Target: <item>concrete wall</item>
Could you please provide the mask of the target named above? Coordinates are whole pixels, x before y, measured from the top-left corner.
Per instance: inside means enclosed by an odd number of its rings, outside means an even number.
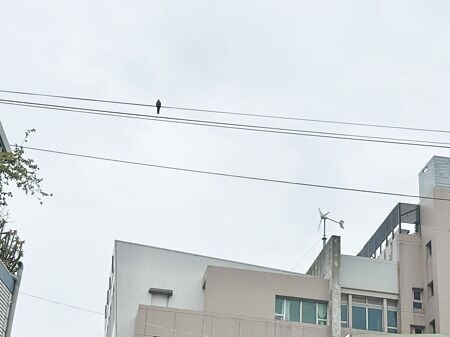
[[[329,280],[329,316],[331,328],[331,337],[341,337],[341,286],[340,282],[341,262],[341,255],[340,236],[332,236],[327,243],[308,271],[307,274],[317,277],[327,279]]]
[[[228,268],[208,266],[205,275],[205,300],[204,311],[210,312],[248,317],[252,317],[268,319],[274,319],[275,309],[275,295],[308,299],[320,300],[329,303],[329,281],[306,275],[290,275]]]
[[[341,270],[340,274],[341,286],[347,288],[387,293],[398,294],[399,290],[398,284],[398,264],[397,262],[371,258],[345,255],[341,255]]]
[[[196,310],[203,310],[204,294],[202,287],[204,274],[208,265],[219,266],[294,275],[299,274],[247,264],[192,254],[119,241],[116,241],[114,254],[116,268],[115,273],[115,291],[117,310],[115,311],[116,317],[116,332],[118,337],[128,337],[132,335],[137,311],[140,304],[151,305],[151,295],[148,288],[158,288],[169,289],[173,291],[168,303],[168,307]]]
[[[425,321],[430,332],[429,322],[435,318],[436,323],[436,331],[442,333],[450,333],[450,300],[450,270],[449,266],[450,256],[450,202],[445,201],[421,199],[421,216],[423,243],[422,251],[425,261],[425,278],[424,282],[425,306]],[[450,199],[450,188],[436,187],[432,191],[431,196],[438,198],[443,198]],[[426,286],[432,280],[434,284],[434,296],[431,296]],[[426,255],[426,244],[431,241],[432,247],[432,256]]]
[[[413,310],[413,288],[424,288],[424,276],[425,272],[424,261],[424,249],[421,236],[396,233],[393,243],[393,257],[398,261],[399,267],[399,294],[400,298],[399,305],[399,332],[407,334],[411,332],[411,326],[426,326],[423,311],[417,310]]]
[[[175,309],[167,309],[140,305],[135,324],[135,337],[152,337],[156,336],[161,337],[300,337],[304,336],[313,337],[330,337],[330,326],[323,326],[282,321],[246,318],[235,316],[187,310]]]

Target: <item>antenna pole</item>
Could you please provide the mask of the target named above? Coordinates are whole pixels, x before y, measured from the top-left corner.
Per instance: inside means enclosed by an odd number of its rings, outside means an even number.
[[[323,248],[325,247],[327,238],[326,237],[326,218],[322,219],[324,220],[323,229],[324,230],[322,239],[323,243]]]

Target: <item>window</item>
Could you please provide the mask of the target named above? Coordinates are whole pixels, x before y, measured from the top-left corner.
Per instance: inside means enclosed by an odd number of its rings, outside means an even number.
[[[428,285],[428,291],[429,297],[434,296],[434,285],[432,280]]]
[[[327,323],[327,304],[323,302],[318,302],[317,320],[319,325],[326,325]]]
[[[307,323],[323,325],[327,325],[327,303],[311,300],[284,297],[280,296],[276,296],[275,303],[275,320],[283,320]]]
[[[276,297],[275,304],[275,319],[278,320],[284,320],[284,299],[279,297]]]
[[[348,327],[348,304],[342,304],[341,307],[341,327]]]
[[[291,299],[286,302],[287,308],[287,320],[299,322],[300,312],[300,301],[298,300]]]
[[[389,333],[397,333],[397,311],[392,310],[388,310],[387,313],[387,329]]]
[[[316,322],[316,312],[317,302],[309,301],[302,301],[302,322],[315,324]]]
[[[275,319],[280,320],[284,320],[300,322],[300,300],[296,299],[292,299],[279,297],[276,297]]]
[[[410,329],[411,334],[423,334],[424,332],[424,327],[422,326],[416,326],[412,325]]]
[[[150,287],[149,292],[151,295],[151,305],[153,306],[168,307],[169,299],[172,296],[173,292],[172,290],[166,289],[155,288],[151,288]]]
[[[388,300],[387,303],[387,331],[390,333],[397,333],[398,331],[398,318],[397,305],[397,301],[393,300]]]
[[[341,294],[341,327],[348,327],[348,295],[346,294]]]
[[[366,329],[366,308],[353,305],[352,308],[352,327],[358,329]]]
[[[432,248],[431,239],[426,245],[427,256],[431,256],[432,254]]]
[[[376,331],[383,331],[382,316],[382,299],[376,298],[368,298],[353,296],[352,315],[352,327],[356,329]]]
[[[368,308],[368,330],[375,331],[382,331],[382,309],[380,309]]]
[[[421,310],[423,309],[423,305],[422,300],[423,289],[417,288],[413,288],[413,310]]]

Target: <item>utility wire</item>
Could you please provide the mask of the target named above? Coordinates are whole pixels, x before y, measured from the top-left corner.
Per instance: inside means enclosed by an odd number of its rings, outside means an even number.
[[[210,113],[241,116],[255,117],[273,119],[290,120],[332,124],[378,128],[426,132],[443,133],[450,133],[450,130],[438,129],[420,128],[396,125],[376,124],[362,123],[332,120],[305,118],[274,115],[257,114],[237,112],[218,110],[171,106],[167,106],[163,105],[162,108],[167,109],[189,111]],[[124,105],[146,107],[156,107],[153,104],[139,103],[124,101],[87,98],[71,96],[55,95],[39,93],[7,90],[0,90],[0,93],[16,94],[23,95],[43,97],[93,102],[117,104]]]
[[[309,254],[317,245],[321,240],[322,242],[322,238],[321,238],[312,245],[305,253],[297,262],[291,269],[291,271],[294,271],[298,266]]]
[[[104,316],[104,313],[99,312],[94,310],[84,308],[69,304],[61,302],[46,298],[30,294],[22,292],[18,292],[22,295],[37,299],[43,301],[44,301],[55,304],[71,308],[100,315]]]
[[[58,105],[40,103],[23,101],[7,100],[0,99],[0,104],[12,105],[62,111],[67,111],[85,114],[137,119],[142,119],[152,121],[204,126],[220,128],[280,134],[336,139],[369,142],[390,144],[410,146],[414,146],[450,149],[450,143],[424,140],[396,138],[382,137],[352,134],[327,132],[308,130],[271,127],[258,125],[218,122],[214,121],[167,117],[146,115],[134,113],[130,113],[101,109],[97,109]]]
[[[308,187],[326,189],[363,193],[369,194],[384,195],[402,197],[427,199],[441,201],[450,201],[448,198],[440,198],[423,196],[411,194],[362,189],[329,185],[317,184],[293,181],[267,178],[234,174],[212,171],[200,170],[187,168],[132,161],[88,155],[76,153],[53,150],[26,146],[21,146],[25,149],[42,152],[75,157],[125,164],[148,167],[151,167],[176,171],[181,171],[206,175],[217,176],[250,180],[291,185]]]

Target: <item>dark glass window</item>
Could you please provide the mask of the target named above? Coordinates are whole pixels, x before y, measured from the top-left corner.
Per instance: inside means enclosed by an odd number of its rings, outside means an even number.
[[[387,331],[390,332],[397,332],[397,311],[393,310],[388,310],[387,313],[387,322],[388,330],[390,329],[394,331]]]
[[[368,308],[368,330],[375,331],[382,331],[382,310],[380,309]]]
[[[276,297],[275,308],[275,313],[279,315],[282,315],[283,313],[283,298],[279,297]]]
[[[348,306],[347,304],[343,304],[342,306],[341,304],[341,326],[344,327],[348,327]]]
[[[287,318],[286,319],[290,321],[294,321],[299,322],[300,320],[300,300],[296,300],[290,299],[287,304],[289,308],[289,314]]]
[[[423,308],[422,297],[423,299],[423,289],[417,288],[413,288],[413,309],[422,310]]]
[[[316,314],[317,302],[315,302],[303,300],[302,303],[302,322],[307,323],[311,323],[315,324],[316,322]]]
[[[418,289],[414,289],[414,300],[421,300],[421,291]]]
[[[366,329],[366,307],[352,306],[352,327],[356,329]]]
[[[422,326],[411,326],[411,333],[414,334],[423,334],[424,332],[424,327]]]

